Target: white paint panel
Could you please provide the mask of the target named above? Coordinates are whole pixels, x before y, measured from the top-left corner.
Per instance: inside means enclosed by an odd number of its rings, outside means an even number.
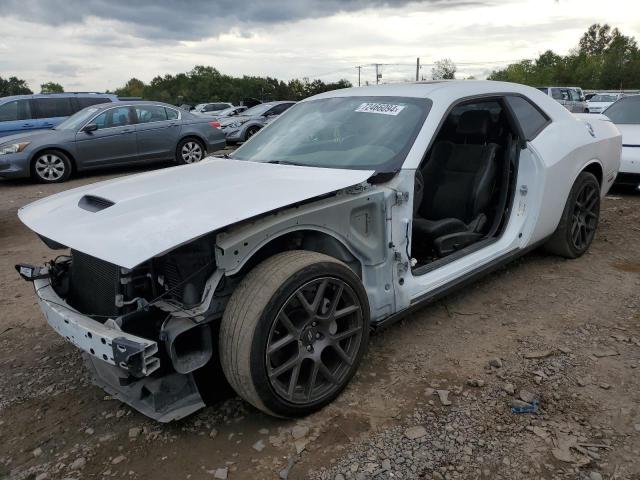
[[[276,209],[364,182],[372,175],[372,171],[304,167],[222,159],[217,158],[190,165],[159,170],[94,184],[60,193],[27,205],[19,210],[19,216],[23,223],[40,235],[87,254],[126,268],[131,268],[150,258],[161,254],[202,235]],[[77,205],[83,195],[92,195],[112,201],[114,205],[97,212],[86,211]]]

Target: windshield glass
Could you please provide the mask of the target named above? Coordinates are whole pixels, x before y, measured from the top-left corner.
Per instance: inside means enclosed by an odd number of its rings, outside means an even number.
[[[74,130],[79,128],[85,124],[99,109],[94,107],[88,107],[76,113],[65,120],[55,127],[56,130]]]
[[[593,96],[590,100],[590,102],[613,102],[616,100],[616,96],[613,95],[609,95],[604,94],[600,95],[597,95]]]
[[[603,113],[610,118],[613,123],[620,124],[640,124],[640,95],[633,95],[635,96],[626,97],[619,100],[606,109]]]
[[[260,162],[289,163],[307,166],[352,169],[372,169],[378,172],[392,172],[400,167],[425,120],[432,102],[426,99],[399,97],[367,97],[357,96],[329,98],[299,103],[291,108],[276,121],[232,154],[232,158]]]
[[[227,108],[219,112],[219,115],[222,116],[229,115],[229,114],[234,112],[236,108],[237,107],[229,107],[231,108]]]
[[[266,103],[268,104],[259,104],[246,110],[241,115],[256,116],[262,115],[269,109],[274,106],[274,104],[270,104]]]

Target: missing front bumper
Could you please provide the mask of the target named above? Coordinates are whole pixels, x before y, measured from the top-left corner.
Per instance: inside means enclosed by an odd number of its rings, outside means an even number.
[[[156,355],[158,351],[158,346],[156,342],[121,331],[98,322],[76,311],[57,295],[48,278],[34,279],[34,286],[40,307],[49,325],[58,333],[84,352],[110,365],[115,366],[136,377],[148,376],[160,367],[160,360]]]

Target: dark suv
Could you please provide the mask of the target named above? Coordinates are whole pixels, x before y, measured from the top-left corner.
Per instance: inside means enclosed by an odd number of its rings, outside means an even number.
[[[53,128],[66,118],[84,108],[96,104],[117,101],[118,97],[112,94],[94,93],[61,93],[59,94],[40,94],[12,96],[0,98],[0,137],[6,136],[33,130]]]

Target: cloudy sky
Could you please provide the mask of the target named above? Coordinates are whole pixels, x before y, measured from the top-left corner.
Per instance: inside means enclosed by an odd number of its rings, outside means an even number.
[[[594,22],[608,23],[640,40],[640,1],[633,0],[291,0],[0,0],[0,16],[3,20],[0,36],[0,77],[15,75],[25,79],[35,92],[44,81],[58,81],[68,90],[101,90],[117,88],[134,76],[147,82],[159,74],[184,72],[199,64],[216,66],[223,73],[273,76],[284,79],[308,77],[328,81],[346,78],[357,84],[357,65],[382,64],[383,81],[408,80],[415,76],[415,58],[420,57],[423,64],[422,75],[429,77],[433,61],[448,57],[458,64],[459,76],[484,76],[494,69],[511,61],[534,57],[548,48],[564,54],[575,46],[581,34]],[[362,81],[375,81],[373,66],[362,68]]]

